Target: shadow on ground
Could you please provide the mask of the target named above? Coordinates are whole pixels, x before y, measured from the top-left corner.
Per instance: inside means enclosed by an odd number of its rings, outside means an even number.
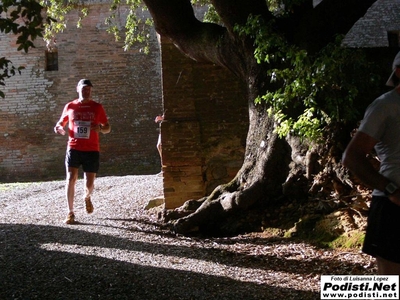
[[[258,299],[319,299],[319,294],[286,288],[282,288],[248,282],[237,281],[226,277],[141,265],[139,257],[137,263],[125,262],[119,258],[117,253],[113,256],[112,251],[122,250],[129,251],[137,251],[145,255],[155,254],[162,255],[165,251],[176,256],[205,259],[217,263],[241,266],[241,256],[236,257],[216,250],[154,244],[134,241],[80,230],[76,227],[65,228],[61,227],[11,224],[0,224],[0,299],[131,299],[151,300],[156,299]],[[77,254],[66,251],[47,250],[42,247],[43,244],[68,245],[75,248],[90,246],[109,249],[111,259],[98,256],[94,253]],[[265,268],[269,258],[258,259],[253,262],[260,268]],[[275,261],[272,265],[285,265]],[[300,273],[303,267],[299,266]]]

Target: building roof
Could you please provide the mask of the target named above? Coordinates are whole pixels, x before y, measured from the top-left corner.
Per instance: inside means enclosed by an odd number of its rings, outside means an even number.
[[[388,32],[400,32],[400,0],[378,0],[372,5],[361,19],[357,21],[347,34],[343,42],[343,45],[349,47],[363,47],[367,48],[382,47],[389,47],[388,36]]]

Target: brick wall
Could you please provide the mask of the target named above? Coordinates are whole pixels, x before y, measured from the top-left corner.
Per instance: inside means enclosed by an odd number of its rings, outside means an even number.
[[[161,125],[163,171],[164,175],[164,195],[166,208],[174,208],[179,206],[187,200],[200,198],[210,193],[217,185],[229,182],[236,174],[242,164],[248,125],[248,108],[243,87],[229,71],[215,65],[196,62],[184,56],[167,40],[163,39],[161,44],[163,92],[163,101],[165,113],[165,120]]]
[[[82,29],[76,28],[74,24],[78,17],[75,12],[68,15],[68,28],[56,37],[59,60],[59,71],[45,71],[45,45],[41,40],[36,43],[37,48],[26,54],[17,52],[14,43],[14,36],[0,35],[0,53],[13,61],[16,66],[22,65],[26,68],[22,74],[7,80],[5,88],[6,98],[0,101],[0,182],[62,179],[65,175],[63,159],[66,147],[66,136],[55,135],[52,130],[65,104],[76,97],[76,84],[80,78],[90,78],[94,85],[93,98],[104,105],[112,126],[112,133],[101,136],[101,167],[98,176],[159,173],[161,166],[156,146],[158,135],[158,125],[154,123],[155,116],[165,111],[165,120],[161,126],[163,149],[163,163],[165,208],[175,208],[187,200],[200,198],[208,194],[218,185],[230,181],[242,165],[248,124],[248,111],[243,88],[230,72],[210,64],[198,63],[184,56],[168,41],[162,41],[162,52],[154,33],[151,42],[151,55],[141,54],[139,46],[124,53],[122,43],[116,43],[113,36],[106,33],[104,21],[109,12],[109,4],[91,4],[89,17],[84,19]],[[124,19],[124,11],[121,10],[121,23]]]
[[[80,78],[90,78],[94,86],[93,98],[104,105],[112,126],[112,132],[107,135],[101,135],[101,165],[99,175],[153,174],[160,172],[160,160],[156,147],[158,132],[154,119],[162,110],[161,67],[160,62],[159,45],[154,32],[151,41],[151,55],[141,54],[139,46],[125,52],[122,43],[116,43],[114,37],[106,32],[104,21],[109,13],[109,4],[93,4],[90,8],[90,15],[83,20],[83,26],[80,30],[74,25],[79,15],[75,12],[68,15],[68,28],[56,37],[59,59],[59,71],[45,71],[45,43],[39,39],[35,44],[37,48],[30,50],[28,54],[16,52],[14,35],[0,34],[0,54],[13,61],[15,66],[26,66],[22,73],[7,80],[5,87],[1,87],[6,94],[6,99],[0,99],[0,182],[42,180],[64,178],[64,157],[66,146],[66,137],[53,134],[53,128],[60,115],[65,104],[77,97],[76,84]],[[124,19],[124,10],[121,10],[121,23]]]

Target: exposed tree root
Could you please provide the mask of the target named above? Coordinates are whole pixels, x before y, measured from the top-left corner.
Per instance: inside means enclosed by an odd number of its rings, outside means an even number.
[[[336,210],[343,208],[365,213],[369,194],[366,188],[361,186],[342,166],[338,154],[342,150],[326,149],[332,146],[328,144],[312,149],[305,149],[294,139],[285,140],[286,146],[281,140],[277,139],[269,153],[259,153],[255,156],[258,162],[263,161],[263,166],[255,166],[250,162],[245,162],[242,168],[230,183],[218,186],[209,196],[196,200],[190,200],[178,209],[164,212],[163,219],[174,232],[182,234],[189,234],[198,233],[210,235],[229,235],[236,234],[252,222],[257,229],[256,221],[260,223],[257,227],[262,228],[261,223],[272,224],[267,218],[268,214],[275,225],[277,221],[287,228],[289,222],[297,222],[303,216],[315,214],[321,216],[329,214]],[[270,213],[282,205],[285,212],[287,207],[292,207],[293,211],[279,221],[276,215]],[[287,159],[288,168],[279,172],[276,168],[275,162],[282,163],[283,159]],[[255,168],[260,172],[254,172]]]

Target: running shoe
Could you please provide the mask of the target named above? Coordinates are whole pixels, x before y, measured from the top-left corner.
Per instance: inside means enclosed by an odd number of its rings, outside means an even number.
[[[93,212],[94,208],[92,204],[91,199],[92,198],[89,197],[85,198],[86,210],[88,214],[91,214]]]
[[[74,224],[75,222],[75,217],[74,213],[70,212],[67,216],[67,217],[64,222],[67,224]]]

